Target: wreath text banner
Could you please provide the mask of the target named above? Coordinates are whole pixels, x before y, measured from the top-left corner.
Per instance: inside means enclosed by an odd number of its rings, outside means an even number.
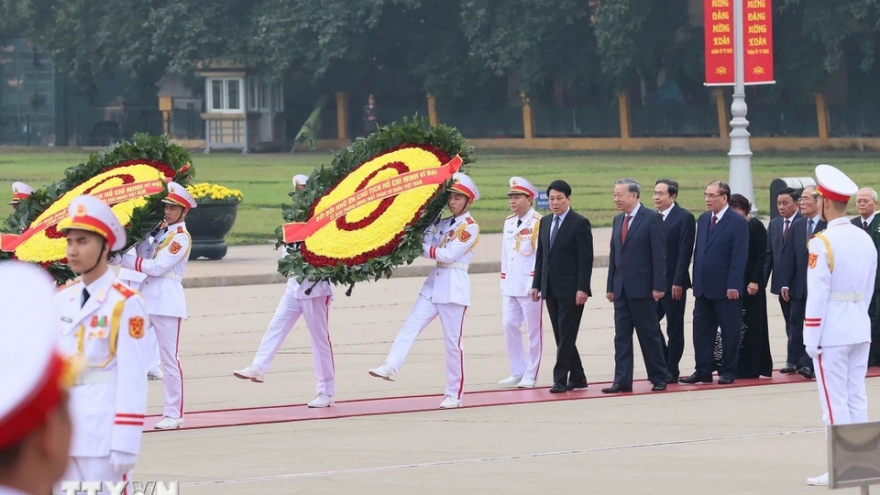
[[[400,194],[418,187],[440,184],[450,179],[460,168],[464,161],[457,155],[441,167],[413,171],[403,174],[372,184],[353,195],[341,200],[315,215],[306,222],[291,222],[283,225],[283,242],[288,244],[303,241],[323,227],[354,210],[367,204]]]

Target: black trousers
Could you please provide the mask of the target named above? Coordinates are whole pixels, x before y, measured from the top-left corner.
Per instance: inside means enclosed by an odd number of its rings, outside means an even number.
[[[718,375],[736,378],[736,373],[742,326],[742,299],[733,300],[725,299],[709,299],[705,297],[696,297],[694,310],[693,333],[693,339],[695,352],[696,372],[699,376],[711,376],[714,353],[714,346],[719,325],[722,333],[722,367]]]
[[[577,383],[586,382],[586,377],[576,345],[576,341],[583,312],[585,305],[577,305],[574,299],[558,299],[552,295],[548,295],[545,299],[547,309],[551,322],[557,347],[557,357],[553,372],[554,384],[565,385],[570,381]]]
[[[806,299],[791,299],[791,310],[789,324],[790,332],[788,342],[788,358],[787,363],[794,365],[798,368],[806,367],[812,370],[814,369],[813,360],[807,355],[804,343],[803,329],[805,318]]]
[[[880,290],[875,289],[868,309],[871,322],[871,331],[872,339],[871,348],[869,356],[869,363],[880,367],[880,315],[878,315],[880,300]]]
[[[792,300],[786,301],[779,294],[778,299],[783,316],[788,344],[788,350],[786,359],[786,363],[797,364],[800,354],[797,353],[793,354],[791,353],[792,345],[791,343],[792,339],[791,316],[792,310]],[[801,336],[801,342],[802,340],[802,334]]]
[[[665,317],[666,321],[666,332],[668,343],[664,340],[663,345],[664,354],[669,374],[674,378],[680,375],[679,365],[683,354],[685,344],[684,329],[684,320],[687,296],[687,290],[683,290],[681,300],[674,300],[671,295],[671,291],[666,293],[657,305],[657,309],[658,321]]]
[[[652,298],[630,299],[623,290],[620,297],[615,296],[614,303],[615,335],[614,339],[615,357],[615,364],[614,383],[624,387],[631,387],[633,381],[634,365],[633,332],[634,327],[638,338],[649,380],[653,383],[667,383],[668,374],[664,352],[663,338],[657,316],[657,302]]]

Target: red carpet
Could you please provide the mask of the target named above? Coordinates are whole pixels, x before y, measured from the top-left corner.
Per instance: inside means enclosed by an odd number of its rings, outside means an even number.
[[[424,395],[422,396],[376,398],[336,402],[335,407],[316,409],[307,408],[305,404],[186,412],[184,425],[179,429],[191,429],[223,427],[377,415],[431,411],[436,411],[443,397],[438,395]],[[665,392],[652,392],[650,382],[640,381],[633,383],[633,393],[615,394],[602,394],[601,389],[608,386],[609,382],[592,382],[587,390],[550,395],[547,388],[493,390],[465,393],[462,408],[481,407],[559,401],[623,397],[637,395],[658,395],[683,392],[694,392],[742,387],[803,383],[815,383],[797,375],[774,374],[773,378],[749,379],[738,379],[734,384],[722,386],[716,383],[698,385],[670,384]],[[161,418],[160,414],[146,417],[144,432],[158,432],[152,428]],[[870,368],[867,377],[880,377],[880,368]]]

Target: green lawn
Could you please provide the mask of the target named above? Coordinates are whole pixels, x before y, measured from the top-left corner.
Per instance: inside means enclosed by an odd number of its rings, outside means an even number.
[[[663,177],[675,179],[681,184],[680,204],[696,212],[704,211],[702,193],[707,183],[716,179],[728,180],[728,159],[726,154],[641,153],[555,152],[501,152],[481,153],[476,149],[476,161],[469,170],[480,189],[482,198],[474,207],[474,215],[484,232],[498,232],[508,212],[506,195],[510,175],[522,175],[543,190],[553,179],[567,180],[573,189],[572,202],[574,209],[586,215],[595,226],[607,226],[616,213],[611,196],[614,179],[621,177],[632,177],[642,182],[647,193],[643,195],[643,204],[651,206],[651,190],[656,179]],[[286,202],[292,176],[298,173],[309,174],[316,165],[330,162],[331,155],[327,152],[267,155],[211,154],[193,153],[193,163],[196,169],[196,181],[215,182],[244,191],[244,202],[240,205],[238,218],[228,241],[232,244],[253,244],[272,238],[275,229],[281,222],[280,205]],[[761,215],[769,214],[769,184],[774,178],[812,176],[816,164],[827,163],[837,166],[850,175],[859,185],[880,188],[880,154],[850,152],[806,153],[758,153],[753,159],[753,173],[757,206]],[[84,160],[87,153],[31,152],[0,154],[0,198],[11,196],[11,182],[20,179],[38,188],[59,179],[63,170]],[[851,204],[851,213],[855,213],[855,205]]]

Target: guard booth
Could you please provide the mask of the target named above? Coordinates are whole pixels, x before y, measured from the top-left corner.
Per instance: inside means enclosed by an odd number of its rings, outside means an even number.
[[[769,211],[771,220],[780,216],[776,204],[779,191],[787,187],[790,187],[796,189],[802,189],[809,186],[815,187],[817,185],[814,179],[810,177],[801,177],[797,178],[777,178],[772,181],[770,185]]]
[[[205,154],[215,149],[240,149],[243,153],[262,150],[271,151],[285,148],[286,126],[284,113],[283,90],[281,83],[270,82],[245,66],[228,58],[221,58],[198,63],[199,76],[205,78],[205,112],[201,115],[205,122]]]
[[[827,434],[828,440],[829,489],[853,488],[859,487],[862,495],[869,495],[869,486],[880,484],[880,422],[863,423],[829,426]]]

